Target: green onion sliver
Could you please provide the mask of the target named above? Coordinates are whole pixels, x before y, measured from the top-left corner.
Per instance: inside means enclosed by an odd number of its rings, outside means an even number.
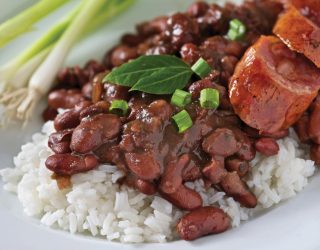
[[[187,111],[186,110],[182,110],[182,111],[173,116],[172,118],[178,129],[179,133],[183,133],[184,132],[191,127],[192,127],[193,123],[191,118]]]
[[[246,32],[246,28],[244,24],[239,20],[238,19],[234,19],[230,21],[230,27],[227,36],[228,36],[230,40],[238,40],[242,39]]]
[[[129,107],[127,102],[123,100],[114,100],[114,102],[113,100],[109,109],[110,112],[116,114],[123,116],[125,116],[127,114]]]
[[[199,76],[199,77],[203,78],[209,75],[212,69],[208,63],[202,58],[201,58],[192,66],[191,70]]]
[[[176,89],[171,99],[171,104],[182,108],[191,103],[191,94],[188,92],[178,89]]]
[[[211,88],[207,88],[200,91],[200,104],[202,108],[209,109],[216,109],[219,105],[219,94],[218,90]]]

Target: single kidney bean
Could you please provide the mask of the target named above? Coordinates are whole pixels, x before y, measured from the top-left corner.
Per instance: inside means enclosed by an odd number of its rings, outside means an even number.
[[[221,233],[227,230],[230,226],[231,221],[227,214],[219,208],[215,207],[211,207],[202,207],[195,210],[183,216],[179,221],[176,227],[178,234],[181,239],[191,241],[203,236],[211,234],[216,234]]]
[[[74,107],[75,105],[79,103],[84,99],[80,90],[78,89],[68,89],[70,90],[62,89],[58,89],[60,90],[55,90],[48,94],[48,104],[51,108],[56,109],[62,108],[65,109],[70,109]]]
[[[104,86],[104,93],[105,91],[104,100],[110,102],[111,102],[114,100],[120,99],[123,100],[128,100],[129,96],[129,88],[124,86],[117,85],[115,84],[105,83]]]
[[[231,173],[229,173],[221,180],[220,184],[222,188],[225,192],[228,195],[232,197],[242,205],[245,207],[250,208],[254,208],[257,204],[257,198],[251,193],[246,185],[240,178],[236,171]]]
[[[148,22],[146,22],[139,24],[136,28],[140,36],[141,35],[143,37],[147,37],[152,35],[166,31],[167,27],[167,21],[168,17],[164,16],[160,16]]]
[[[98,114],[105,113],[109,113],[109,109],[110,105],[108,102],[104,101],[100,101],[84,109],[80,112],[80,120],[81,120],[87,117],[91,117],[96,115]]]
[[[320,165],[320,145],[316,144],[314,144],[311,146],[310,155],[311,160],[315,161],[316,165]]]
[[[136,187],[138,191],[147,195],[153,195],[155,194],[157,190],[154,184],[148,181],[140,179],[136,179],[135,183],[135,187]]]
[[[141,36],[133,34],[131,34],[127,33],[129,34],[124,34],[121,38],[121,43],[130,47],[134,47],[137,46],[144,41],[145,38]]]
[[[307,143],[310,141],[310,137],[308,131],[309,120],[309,116],[306,112],[295,124],[294,127],[294,129],[299,138],[299,140],[303,143]]]
[[[276,141],[275,139],[271,138],[260,138],[255,142],[255,146],[256,150],[266,156],[271,156],[276,155],[279,151],[279,146]]]
[[[74,107],[74,108],[63,113],[58,115],[55,119],[54,122],[54,126],[57,131],[59,131],[67,129],[74,128],[80,124],[80,112],[85,108],[90,106],[91,104],[91,102],[87,101],[83,101]]]
[[[175,193],[167,194],[161,192],[162,197],[169,201],[170,202],[177,207],[181,209],[189,211],[194,210],[201,207],[202,205],[202,199],[200,195],[195,191],[186,187],[182,184]]]
[[[71,138],[73,131],[73,129],[67,129],[65,130],[64,130],[53,133],[49,136],[48,145],[52,150],[54,152],[57,154],[61,154],[70,153],[71,151],[70,146]]]
[[[193,65],[200,57],[200,52],[198,48],[195,44],[191,43],[187,43],[183,45],[180,50],[180,53],[182,60],[189,64],[189,65]]]
[[[159,187],[163,193],[175,193],[177,190],[181,185],[183,180],[182,177],[182,172],[185,167],[186,167],[190,160],[190,156],[187,154],[183,154],[176,162],[176,160],[169,162],[169,163],[166,167],[162,176],[161,181]]]
[[[221,128],[217,129],[207,137],[203,140],[202,146],[203,150],[212,156],[218,155],[220,156],[227,157],[232,155],[239,151],[241,145],[238,143],[232,130],[225,128]]]
[[[97,167],[99,163],[95,156],[93,155],[80,156],[69,154],[56,154],[48,157],[45,163],[46,167],[55,173],[59,175],[66,175],[70,176],[81,172],[85,172],[93,169]]]
[[[91,100],[92,94],[92,84],[93,83],[89,82],[87,83],[81,88],[81,92],[84,98],[88,100]]]
[[[71,141],[71,146],[70,144],[72,150],[78,153],[84,154],[89,152],[97,148],[108,141],[117,137],[120,131],[121,127],[121,121],[119,117],[115,115],[111,114],[99,114],[92,117],[81,121],[80,125],[76,127],[73,133]]]
[[[50,120],[54,120],[58,114],[57,110],[52,108],[48,106],[43,112],[42,115],[43,120],[46,122]]]
[[[117,67],[127,62],[132,59],[134,59],[137,57],[138,57],[137,49],[135,48],[129,47],[125,45],[120,45],[114,49],[111,55],[111,62],[114,67]]]
[[[226,168],[229,172],[234,172],[235,170],[239,176],[240,177],[244,177],[250,170],[251,169],[249,164],[247,161],[235,158],[231,159],[227,159],[225,164]]]
[[[312,141],[317,144],[320,144],[320,99],[319,97],[317,100],[319,99],[319,101],[317,101],[313,104],[313,108],[310,114],[310,119],[308,125],[308,133]]]
[[[202,169],[202,172],[205,177],[209,180],[210,180],[211,184],[216,184],[220,183],[222,179],[226,176],[227,172],[225,168],[224,167],[224,158],[220,157],[215,157],[217,158],[212,158],[211,162]]]
[[[129,169],[139,178],[145,180],[152,180],[157,179],[160,175],[160,166],[156,161],[154,157],[151,153],[147,152],[145,153],[126,153],[125,156],[126,162]]]

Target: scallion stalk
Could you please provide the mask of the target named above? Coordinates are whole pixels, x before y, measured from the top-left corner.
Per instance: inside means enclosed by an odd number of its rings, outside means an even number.
[[[71,0],[41,0],[36,4],[27,9],[16,16],[12,18],[0,25],[0,47],[2,47],[18,36],[28,31],[32,31],[32,25],[61,6],[65,4]]]
[[[19,106],[17,110],[17,117],[20,119],[28,118],[35,105],[43,95],[44,95],[49,91],[56,76],[68,53],[74,44],[80,37],[84,30],[88,27],[88,23],[96,16],[107,0],[89,0],[91,1],[86,1],[83,7],[72,21],[55,46],[49,55],[31,77],[28,87],[28,93],[26,98]]]

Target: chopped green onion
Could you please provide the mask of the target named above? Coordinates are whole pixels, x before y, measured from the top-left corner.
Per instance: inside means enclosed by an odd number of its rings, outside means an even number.
[[[238,40],[242,39],[246,32],[246,28],[244,24],[239,20],[238,19],[234,19],[230,21],[230,26],[227,36],[228,34],[229,39],[232,40]]]
[[[191,70],[199,76],[199,77],[203,78],[207,76],[208,76],[212,69],[208,63],[202,58],[201,58],[192,66]]]
[[[210,88],[206,88],[206,89],[201,90],[200,95],[200,104],[202,108],[209,109],[214,109],[218,107],[219,105],[219,92],[215,89]]]
[[[123,100],[114,100],[114,102],[113,100],[109,109],[109,111],[115,114],[122,115],[120,116],[125,116],[127,114],[129,107],[127,102]]]
[[[193,122],[190,116],[186,110],[182,110],[182,111],[173,116],[172,118],[176,125],[178,129],[179,133],[183,133],[184,132],[191,127],[192,127],[193,123]]]
[[[191,94],[188,92],[178,89],[176,89],[171,99],[171,104],[182,108],[188,104],[191,103]]]

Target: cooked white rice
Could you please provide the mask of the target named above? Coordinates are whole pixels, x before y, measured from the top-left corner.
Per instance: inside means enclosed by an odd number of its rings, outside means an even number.
[[[29,216],[37,216],[44,225],[61,229],[74,233],[86,233],[112,241],[118,241],[126,243],[153,242],[164,242],[176,239],[174,226],[183,213],[165,200],[158,196],[147,196],[125,186],[120,186],[115,183],[123,174],[115,166],[103,165],[96,169],[86,173],[74,175],[71,180],[73,187],[60,191],[55,180],[51,179],[52,172],[45,167],[45,160],[52,153],[47,146],[48,136],[53,130],[53,122],[48,122],[43,126],[42,133],[33,134],[32,141],[22,146],[21,151],[14,159],[15,168],[7,168],[0,171],[0,175],[5,183],[3,189],[16,193],[23,206],[25,213]],[[307,185],[308,177],[312,176],[315,170],[314,162],[303,159],[307,151],[301,148],[294,137],[289,137],[283,140],[279,140],[280,151],[277,156],[267,157],[257,155],[252,163],[253,171],[247,182],[249,186],[258,198],[259,203],[258,208],[251,210],[242,207],[231,198],[225,197],[224,192],[217,192],[212,188],[205,190],[202,181],[189,182],[185,185],[198,191],[202,196],[204,205],[213,205],[221,207],[232,219],[232,226],[236,227],[253,215],[256,210],[269,207],[293,196]]]

